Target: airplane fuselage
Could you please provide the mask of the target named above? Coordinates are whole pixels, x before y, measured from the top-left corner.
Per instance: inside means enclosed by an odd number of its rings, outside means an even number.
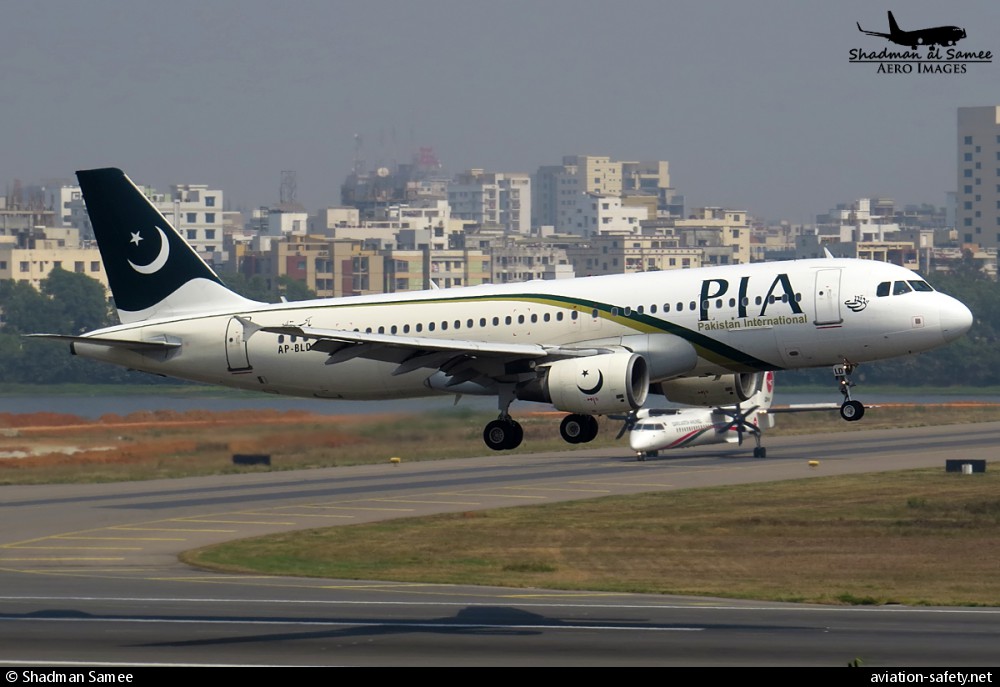
[[[712,409],[682,409],[670,414],[651,415],[639,421],[629,434],[630,448],[641,454],[651,454],[663,450],[726,443],[738,443],[741,434],[729,416]],[[752,420],[756,425],[756,417]]]
[[[261,305],[238,311],[218,311],[140,321],[93,332],[86,336],[177,344],[175,349],[144,352],[82,341],[73,344],[77,354],[156,374],[245,389],[291,395],[351,399],[375,399],[477,391],[460,385],[448,387],[441,372],[420,368],[400,373],[399,364],[365,357],[336,360],[310,340],[293,334],[259,331],[259,327],[300,327],[470,342],[498,342],[564,346],[621,346],[648,357],[652,382],[678,375],[667,359],[660,360],[663,341],[686,342],[697,352],[696,366],[687,375],[801,368],[870,361],[937,348],[967,330],[967,310],[948,296],[926,289],[879,295],[879,284],[927,284],[915,273],[890,264],[848,259],[819,259],[521,283]]]

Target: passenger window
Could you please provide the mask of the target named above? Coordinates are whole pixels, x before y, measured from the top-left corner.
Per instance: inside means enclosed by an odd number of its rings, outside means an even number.
[[[907,293],[912,290],[910,286],[904,281],[898,281],[894,283],[893,290],[893,295],[899,295]]]
[[[884,297],[890,295],[891,282],[883,282],[878,284],[876,292],[877,297]]]

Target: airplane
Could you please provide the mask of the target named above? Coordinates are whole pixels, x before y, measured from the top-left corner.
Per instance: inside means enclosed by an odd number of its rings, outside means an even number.
[[[471,394],[497,396],[499,414],[482,432],[487,447],[499,451],[518,447],[524,432],[508,411],[514,400],[547,403],[566,413],[559,432],[568,443],[586,443],[598,434],[598,417],[642,408],[652,390],[675,402],[722,405],[747,401],[758,391],[766,371],[837,365],[844,399],[840,414],[847,420],[861,419],[864,404],[851,398],[849,374],[857,364],[935,349],[962,336],[972,325],[972,313],[959,301],[935,290],[918,274],[898,266],[865,260],[827,258],[590,277],[275,303],[254,302],[230,290],[120,168],[100,168],[76,172],[121,324],[81,334],[36,334],[31,336],[70,342],[70,353],[153,374],[268,393],[335,399],[361,400]]]
[[[619,418],[624,420],[619,439],[627,430],[630,448],[635,451],[638,460],[643,461],[648,457],[656,457],[661,450],[665,450],[724,443],[737,443],[742,445],[745,435],[753,436],[756,444],[753,453],[754,458],[766,458],[766,448],[761,445],[762,429],[774,427],[774,412],[834,411],[838,408],[837,404],[801,404],[779,409],[772,409],[774,390],[774,373],[769,371],[764,374],[759,390],[743,403],[727,406],[696,408],[692,407],[667,409],[644,408]]]
[[[942,26],[912,31],[904,31],[900,29],[890,10],[888,16],[890,33],[883,33],[863,30],[857,21],[858,30],[867,35],[882,37],[896,44],[908,46],[915,50],[920,45],[932,46],[936,44],[943,46],[956,45],[958,41],[967,37],[965,29],[955,26]]]

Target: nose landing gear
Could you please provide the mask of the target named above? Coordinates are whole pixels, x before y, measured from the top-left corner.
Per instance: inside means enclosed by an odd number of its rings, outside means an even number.
[[[851,399],[850,388],[856,385],[850,380],[850,375],[857,365],[847,362],[833,366],[833,372],[844,399],[840,409],[840,415],[846,421],[858,421],[864,416],[865,410],[865,406],[859,401]]]

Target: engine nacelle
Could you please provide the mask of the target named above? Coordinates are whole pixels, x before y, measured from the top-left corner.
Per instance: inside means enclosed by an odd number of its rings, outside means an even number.
[[[574,413],[600,415],[637,409],[645,402],[649,387],[649,373],[645,358],[626,349],[618,352],[558,361],[548,366],[546,375],[538,385],[533,384],[518,391],[517,398],[551,403],[560,410]]]
[[[748,400],[760,389],[764,379],[763,372],[691,378],[683,378],[667,381],[657,385],[665,397],[672,402],[687,405],[716,407],[717,406],[734,405]]]

